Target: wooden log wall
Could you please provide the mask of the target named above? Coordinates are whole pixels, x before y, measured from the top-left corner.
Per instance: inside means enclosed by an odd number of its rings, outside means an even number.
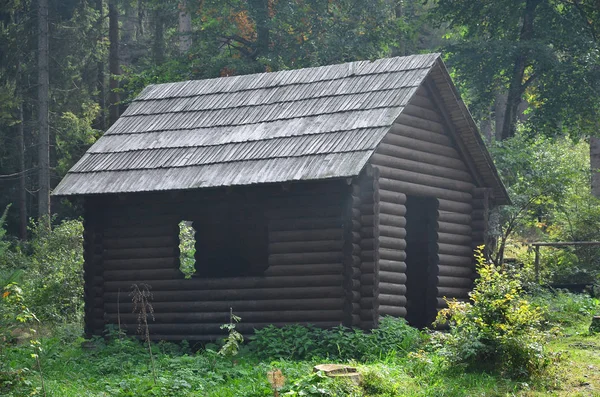
[[[94,215],[86,216],[86,292],[92,286],[94,293],[86,293],[86,324],[91,334],[100,334],[105,323],[116,323],[120,320],[123,329],[134,334],[137,325],[129,294],[132,283],[151,285],[155,320],[148,322],[152,338],[168,340],[211,340],[224,333],[219,326],[229,321],[229,307],[242,319],[237,329],[246,334],[270,324],[310,323],[324,328],[341,324],[360,325],[360,203],[352,197],[350,185],[338,183],[292,186],[288,192],[278,186],[268,189],[241,189],[237,192],[181,193],[177,196],[167,194],[133,195],[106,201],[102,224],[96,223]],[[244,205],[248,208],[262,208],[268,224],[268,256],[261,276],[195,277],[185,280],[179,269],[178,222],[191,219],[196,227],[201,227],[203,218],[220,202],[231,206]]]
[[[371,329],[377,327],[379,318],[379,287],[380,283],[379,276],[379,212],[379,204],[380,200],[378,184],[378,170],[368,165],[363,174],[353,184],[353,198],[360,203],[360,216],[357,220],[360,240],[360,303],[359,307],[360,319],[360,327],[364,329]]]
[[[371,159],[372,165],[379,169],[380,175],[379,181],[381,201],[381,258],[380,313],[401,316],[406,316],[405,291],[402,287],[405,281],[405,255],[403,250],[405,246],[406,224],[404,203],[407,196],[437,198],[439,202],[436,258],[431,258],[437,265],[437,269],[432,269],[437,279],[435,291],[438,308],[445,307],[444,298],[467,298],[471,287],[473,272],[472,240],[473,236],[472,219],[474,180],[468,166],[462,158],[446,126],[444,115],[437,107],[425,87],[421,87],[386,136]],[[395,301],[395,305],[383,305],[388,298]]]
[[[104,284],[102,259],[103,251],[103,235],[102,218],[103,220],[102,207],[97,200],[87,200],[84,205],[84,300],[85,304],[84,311],[85,333],[87,338],[93,335],[100,335],[104,328],[104,312],[103,289]]]
[[[484,245],[488,250],[490,243],[488,233],[488,228],[490,205],[493,198],[493,191],[488,188],[475,188],[473,195],[473,206],[472,219],[473,239],[472,244],[473,250],[482,245]]]

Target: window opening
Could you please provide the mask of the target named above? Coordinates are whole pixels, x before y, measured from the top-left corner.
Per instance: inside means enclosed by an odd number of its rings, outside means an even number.
[[[195,267],[196,261],[195,257],[196,251],[196,232],[193,226],[193,222],[184,220],[178,223],[179,229],[179,264],[180,262],[179,270],[183,273],[184,277],[189,279],[196,272]]]

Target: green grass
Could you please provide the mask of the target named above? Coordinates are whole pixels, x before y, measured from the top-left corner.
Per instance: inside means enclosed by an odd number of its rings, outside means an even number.
[[[561,352],[562,359],[553,366],[553,374],[547,378],[523,382],[509,380],[496,373],[466,371],[460,366],[449,367],[431,343],[423,342],[410,352],[391,353],[378,359],[365,362],[350,362],[363,374],[364,380],[360,388],[325,381],[310,375],[315,364],[334,361],[325,359],[269,360],[245,348],[235,359],[225,358],[210,350],[203,350],[193,353],[186,344],[157,343],[153,345],[157,371],[157,383],[153,381],[148,353],[140,342],[130,339],[115,339],[109,342],[99,338],[83,345],[84,339],[77,337],[81,330],[75,327],[52,331],[54,336],[42,338],[43,351],[41,357],[47,395],[55,397],[90,396],[274,396],[266,374],[276,368],[281,370],[287,381],[281,395],[298,396],[369,396],[374,397],[411,396],[452,397],[473,396],[600,396],[600,335],[589,335],[587,330],[592,314],[597,312],[599,306],[597,302],[562,295],[548,296],[533,299],[549,307],[552,324],[557,324],[561,330],[545,347],[551,352]],[[4,374],[0,379],[0,396],[18,396],[41,395],[41,383],[27,343],[5,349],[1,354]],[[6,373],[24,368],[21,378],[14,387],[6,383],[11,375]],[[300,394],[300,389],[308,394]]]

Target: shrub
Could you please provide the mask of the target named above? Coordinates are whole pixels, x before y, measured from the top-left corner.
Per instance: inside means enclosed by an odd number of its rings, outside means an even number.
[[[593,298],[586,294],[576,294],[560,290],[550,291],[541,289],[531,293],[531,301],[541,308],[543,319],[551,325],[559,325],[572,326],[580,323],[587,322],[590,317],[595,315],[600,314],[600,300],[597,298]]]
[[[542,312],[525,299],[518,273],[505,271],[499,267],[485,261],[480,250],[478,254],[478,267],[479,277],[475,282],[475,287],[470,296],[472,302],[462,302],[455,300],[447,300],[448,308],[441,311],[436,320],[437,325],[448,323],[450,327],[450,334],[443,336],[444,342],[441,353],[454,364],[463,364],[472,369],[488,366],[512,378],[520,378],[525,379],[544,374],[552,360],[550,355],[542,349],[548,335],[541,330]]]
[[[421,333],[416,329],[409,326],[404,319],[385,317],[380,322],[380,326],[369,334],[359,329],[353,329],[341,326],[325,330],[312,326],[290,325],[280,328],[269,326],[260,330],[256,330],[248,347],[258,356],[262,358],[283,358],[300,360],[315,358],[326,358],[344,360],[353,360],[368,361],[392,355],[404,355],[415,348],[421,341]]]

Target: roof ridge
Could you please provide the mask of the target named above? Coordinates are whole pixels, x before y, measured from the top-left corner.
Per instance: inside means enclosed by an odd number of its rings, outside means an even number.
[[[325,65],[306,68],[283,70],[272,72],[266,72],[229,76],[218,77],[206,79],[190,80],[149,85],[140,93],[136,99],[138,101],[143,101],[147,100],[146,96],[152,95],[152,91],[156,90],[158,87],[179,86],[179,89],[172,92],[172,96],[168,96],[162,97],[165,99],[177,97],[186,97],[181,95],[181,91],[191,84],[201,82],[205,87],[218,82],[223,89],[220,93],[225,93],[236,92],[224,89],[242,83],[237,80],[249,80],[254,84],[249,84],[247,89],[238,91],[251,90],[255,90],[258,88],[267,88],[271,86],[259,86],[261,80],[268,77],[275,81],[277,77],[287,76],[291,76],[295,73],[309,74],[318,70],[323,71],[332,70],[336,68],[343,69],[345,68],[348,73],[343,73],[339,78],[345,78],[356,75],[362,75],[364,70],[365,72],[369,66],[377,66],[387,62],[404,60],[405,61],[419,59],[421,62],[411,67],[402,68],[396,71],[405,71],[419,69],[427,69],[432,67],[435,62],[441,55],[441,53],[429,53],[425,54],[420,54],[377,59],[375,60],[362,60],[330,65]],[[328,79],[312,81],[327,81]],[[363,73],[366,74],[380,74],[378,73]],[[429,59],[430,61],[426,63],[424,61]]]

